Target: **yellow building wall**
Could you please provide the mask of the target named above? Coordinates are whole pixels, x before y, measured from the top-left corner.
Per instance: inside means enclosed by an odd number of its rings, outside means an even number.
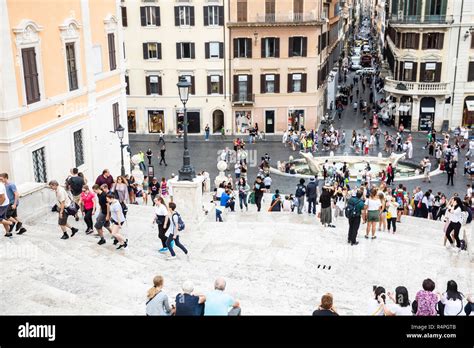
[[[68,81],[67,76],[64,50],[62,44],[59,27],[67,18],[73,18],[82,23],[80,0],[63,0],[59,1],[49,0],[39,0],[37,6],[32,6],[31,0],[7,0],[7,5],[10,24],[14,29],[24,19],[31,19],[44,28],[40,33],[41,45],[41,61],[43,74],[39,78],[44,80],[45,95],[41,98],[47,98],[68,92]],[[23,105],[24,85],[22,79],[21,64],[15,64],[15,70],[19,100],[19,105]],[[15,34],[11,31],[12,39],[12,54],[17,55],[17,48],[15,42]],[[81,53],[81,60],[83,71],[85,70],[84,53]],[[81,51],[84,52],[83,45],[84,40],[81,33],[80,39],[81,43]],[[54,7],[54,13],[50,10]],[[14,57],[21,60],[21,57]]]
[[[61,114],[61,118],[71,113],[77,112],[86,108],[87,106],[87,95],[83,95],[83,96],[68,100],[64,101],[64,105],[56,105],[23,115],[21,118],[21,128],[22,132],[28,131],[58,118],[58,114]]]
[[[76,117],[75,117],[64,122],[41,132],[35,134],[31,136],[24,139],[23,140],[23,144],[27,144],[33,142],[37,140],[45,137],[52,133],[61,129],[65,128],[70,125],[83,120],[87,118],[87,115],[80,115]]]
[[[108,54],[108,47],[107,34],[104,27],[104,20],[110,13],[116,16],[115,0],[91,0],[89,5],[90,13],[90,20],[92,36],[92,44],[101,46],[103,68],[103,72],[110,71],[109,59]],[[116,38],[116,51],[118,56],[117,36]],[[118,16],[116,20],[119,20]]]

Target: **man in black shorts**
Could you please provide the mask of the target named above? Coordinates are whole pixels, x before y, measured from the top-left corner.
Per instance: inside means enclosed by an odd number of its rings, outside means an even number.
[[[110,221],[108,220],[109,214],[109,205],[106,198],[108,190],[107,184],[103,184],[102,187],[96,184],[93,186],[93,190],[97,195],[100,208],[99,213],[97,217],[95,227],[100,237],[99,245],[105,244],[106,242],[104,238],[103,231],[104,226],[111,234]]]
[[[13,182],[9,182],[9,178],[7,173],[0,173],[0,181],[3,181],[6,189],[6,193],[9,200],[9,204],[6,215],[6,219],[13,223],[10,227],[10,232],[12,232],[16,224],[17,234],[22,234],[27,231],[26,228],[22,227],[22,223],[19,219],[17,213],[17,209],[19,202],[19,193],[16,186]]]

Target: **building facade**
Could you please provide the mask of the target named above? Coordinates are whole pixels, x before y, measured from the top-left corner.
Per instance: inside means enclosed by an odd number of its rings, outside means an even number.
[[[474,108],[471,104],[472,86],[471,82],[474,78],[474,69],[470,70],[469,66],[474,68],[472,53],[473,53],[472,28],[474,17],[474,5],[473,1],[433,0],[391,0],[389,5],[388,24],[385,43],[385,56],[393,75],[386,78],[385,89],[397,107],[395,121],[395,127],[403,124],[405,128],[415,131],[426,131],[431,129],[444,130],[463,125],[472,127],[472,112]]]
[[[231,57],[229,71],[232,106],[233,130],[236,134],[246,133],[248,128],[257,124],[259,129],[267,134],[280,133],[290,128],[299,130],[302,126],[309,129],[318,127],[322,116],[326,111],[327,105],[325,95],[326,82],[333,63],[334,56],[340,57],[338,53],[333,53],[336,47],[340,50],[340,35],[342,31],[339,19],[339,1],[323,2],[319,0],[300,0],[286,1],[264,0],[230,0],[230,16],[228,26],[230,33],[230,53]]]
[[[119,19],[119,0],[103,0],[96,2],[89,0],[73,0],[62,2],[55,2],[54,6],[25,6],[24,2],[11,0],[1,0],[0,5],[1,48],[0,67],[0,172],[8,172],[15,182],[46,182],[51,179],[64,180],[72,167],[76,167],[91,179],[106,167],[114,173],[120,173],[120,147],[116,135],[111,133],[120,124],[125,125],[126,102],[123,75],[123,42]],[[125,131],[125,143],[129,139]]]
[[[123,0],[122,5],[122,17],[126,46],[126,70],[128,107],[127,114],[129,132],[143,134],[156,133],[175,134],[183,128],[184,115],[176,84],[183,75],[192,85],[187,109],[188,119],[188,133],[193,134],[203,133],[207,124],[213,132],[220,132],[223,127],[230,134],[232,127],[230,113],[230,106],[226,60],[227,31],[225,25],[229,14],[225,0],[161,1],[152,1]]]

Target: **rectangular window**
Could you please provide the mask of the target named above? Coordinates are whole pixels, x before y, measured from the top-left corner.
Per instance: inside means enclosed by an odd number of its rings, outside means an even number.
[[[47,181],[47,168],[45,154],[45,147],[42,147],[32,152],[33,162],[33,167],[35,182],[42,183],[46,183]]]
[[[149,43],[147,44],[148,54],[148,59],[154,59],[158,58],[158,47],[157,43]]]
[[[141,24],[141,26],[160,26],[160,7],[156,6],[144,6],[140,8]]]
[[[218,42],[210,42],[209,45],[209,54],[210,58],[221,58],[220,55],[220,43]]]
[[[404,33],[402,37],[403,42],[402,44],[402,48],[411,49],[418,49],[419,47],[419,34],[415,33]]]
[[[305,37],[290,37],[289,40],[289,57],[306,57],[307,55],[307,38]],[[323,42],[321,44],[321,50],[324,49],[325,45],[325,35],[322,35],[321,38],[322,40],[324,37],[324,47],[322,46]]]
[[[108,36],[108,40],[109,58],[109,62],[110,70],[112,71],[116,69],[116,59],[115,40],[115,36],[113,33],[109,33]]]
[[[292,74],[292,91],[295,92],[301,92],[301,86],[302,74]]]
[[[162,95],[162,80],[161,76],[157,75],[148,75],[150,76],[146,76],[146,94],[149,95]]]
[[[246,101],[248,98],[248,76],[246,75],[239,75],[238,78],[238,100],[241,101]]]
[[[430,16],[439,16],[444,15],[446,14],[446,10],[447,0],[426,0],[426,14]]]
[[[427,34],[423,34],[423,49],[443,49],[444,33],[425,33]]]
[[[66,50],[67,68],[68,72],[69,90],[72,91],[78,89],[77,67],[76,64],[75,48],[75,44],[73,43],[67,43],[66,46]]]
[[[275,93],[275,75],[271,74],[273,75],[265,75],[265,93]]]
[[[251,58],[252,56],[252,39],[248,38],[237,38],[233,40],[234,46],[234,58]]]
[[[73,133],[74,143],[75,163],[75,167],[77,168],[84,164],[85,163],[84,158],[84,157],[83,134],[82,129]]]
[[[221,76],[219,75],[211,75],[210,77],[209,75],[210,90],[210,94],[221,94]]]
[[[262,58],[279,57],[279,39],[277,38],[264,38],[262,39],[261,56]]]
[[[288,93],[299,92],[306,92],[306,86],[307,74],[297,73],[295,74],[289,74],[288,77]]]
[[[179,76],[179,78],[180,80],[182,76],[183,77],[187,80],[185,81],[189,82],[191,85],[189,91],[190,96],[191,95],[195,95],[195,80],[194,76],[190,75],[183,75]]]
[[[36,57],[35,48],[30,48],[22,49],[22,58],[24,78],[25,90],[27,104],[29,104],[40,101],[40,95],[38,78],[38,74],[36,62]]]
[[[413,74],[413,62],[405,62],[403,66],[403,81],[411,81]]]
[[[194,43],[190,43],[189,42],[185,43],[177,43],[177,59],[194,59],[195,57],[195,48]]]
[[[247,0],[237,0],[237,21],[240,22],[246,22],[247,20]]]
[[[192,6],[176,6],[175,9],[175,26],[193,26],[195,25],[194,20],[194,7]]]
[[[127,112],[128,130],[129,133],[136,133],[136,111],[134,110],[128,110]]]
[[[265,0],[265,18],[266,22],[274,22],[275,20],[275,0]]]
[[[127,8],[125,6],[121,6],[121,13],[122,25],[123,27],[127,27],[128,25],[127,12]]]
[[[130,87],[129,76],[127,75],[125,75],[126,91],[126,95],[130,95]]]
[[[474,60],[473,62],[469,62],[468,74],[468,78],[467,81],[470,82],[474,81]]]
[[[211,26],[217,26],[221,25],[219,20],[220,16],[220,6],[207,6],[207,11],[208,25]]]
[[[435,75],[437,63],[425,63],[424,67],[424,71],[423,82],[435,82]]]
[[[304,9],[304,0],[293,0],[293,8],[294,18],[296,19],[301,18],[303,17]]]
[[[119,103],[115,103],[112,105],[113,113],[113,125],[115,132],[120,124],[119,106]]]

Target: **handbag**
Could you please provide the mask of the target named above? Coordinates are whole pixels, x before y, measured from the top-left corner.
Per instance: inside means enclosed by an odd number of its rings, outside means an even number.
[[[391,219],[392,217],[390,212],[387,212],[386,217],[387,219]]]
[[[248,202],[251,204],[255,204],[256,203],[255,196],[255,192],[251,192],[249,196]]]

